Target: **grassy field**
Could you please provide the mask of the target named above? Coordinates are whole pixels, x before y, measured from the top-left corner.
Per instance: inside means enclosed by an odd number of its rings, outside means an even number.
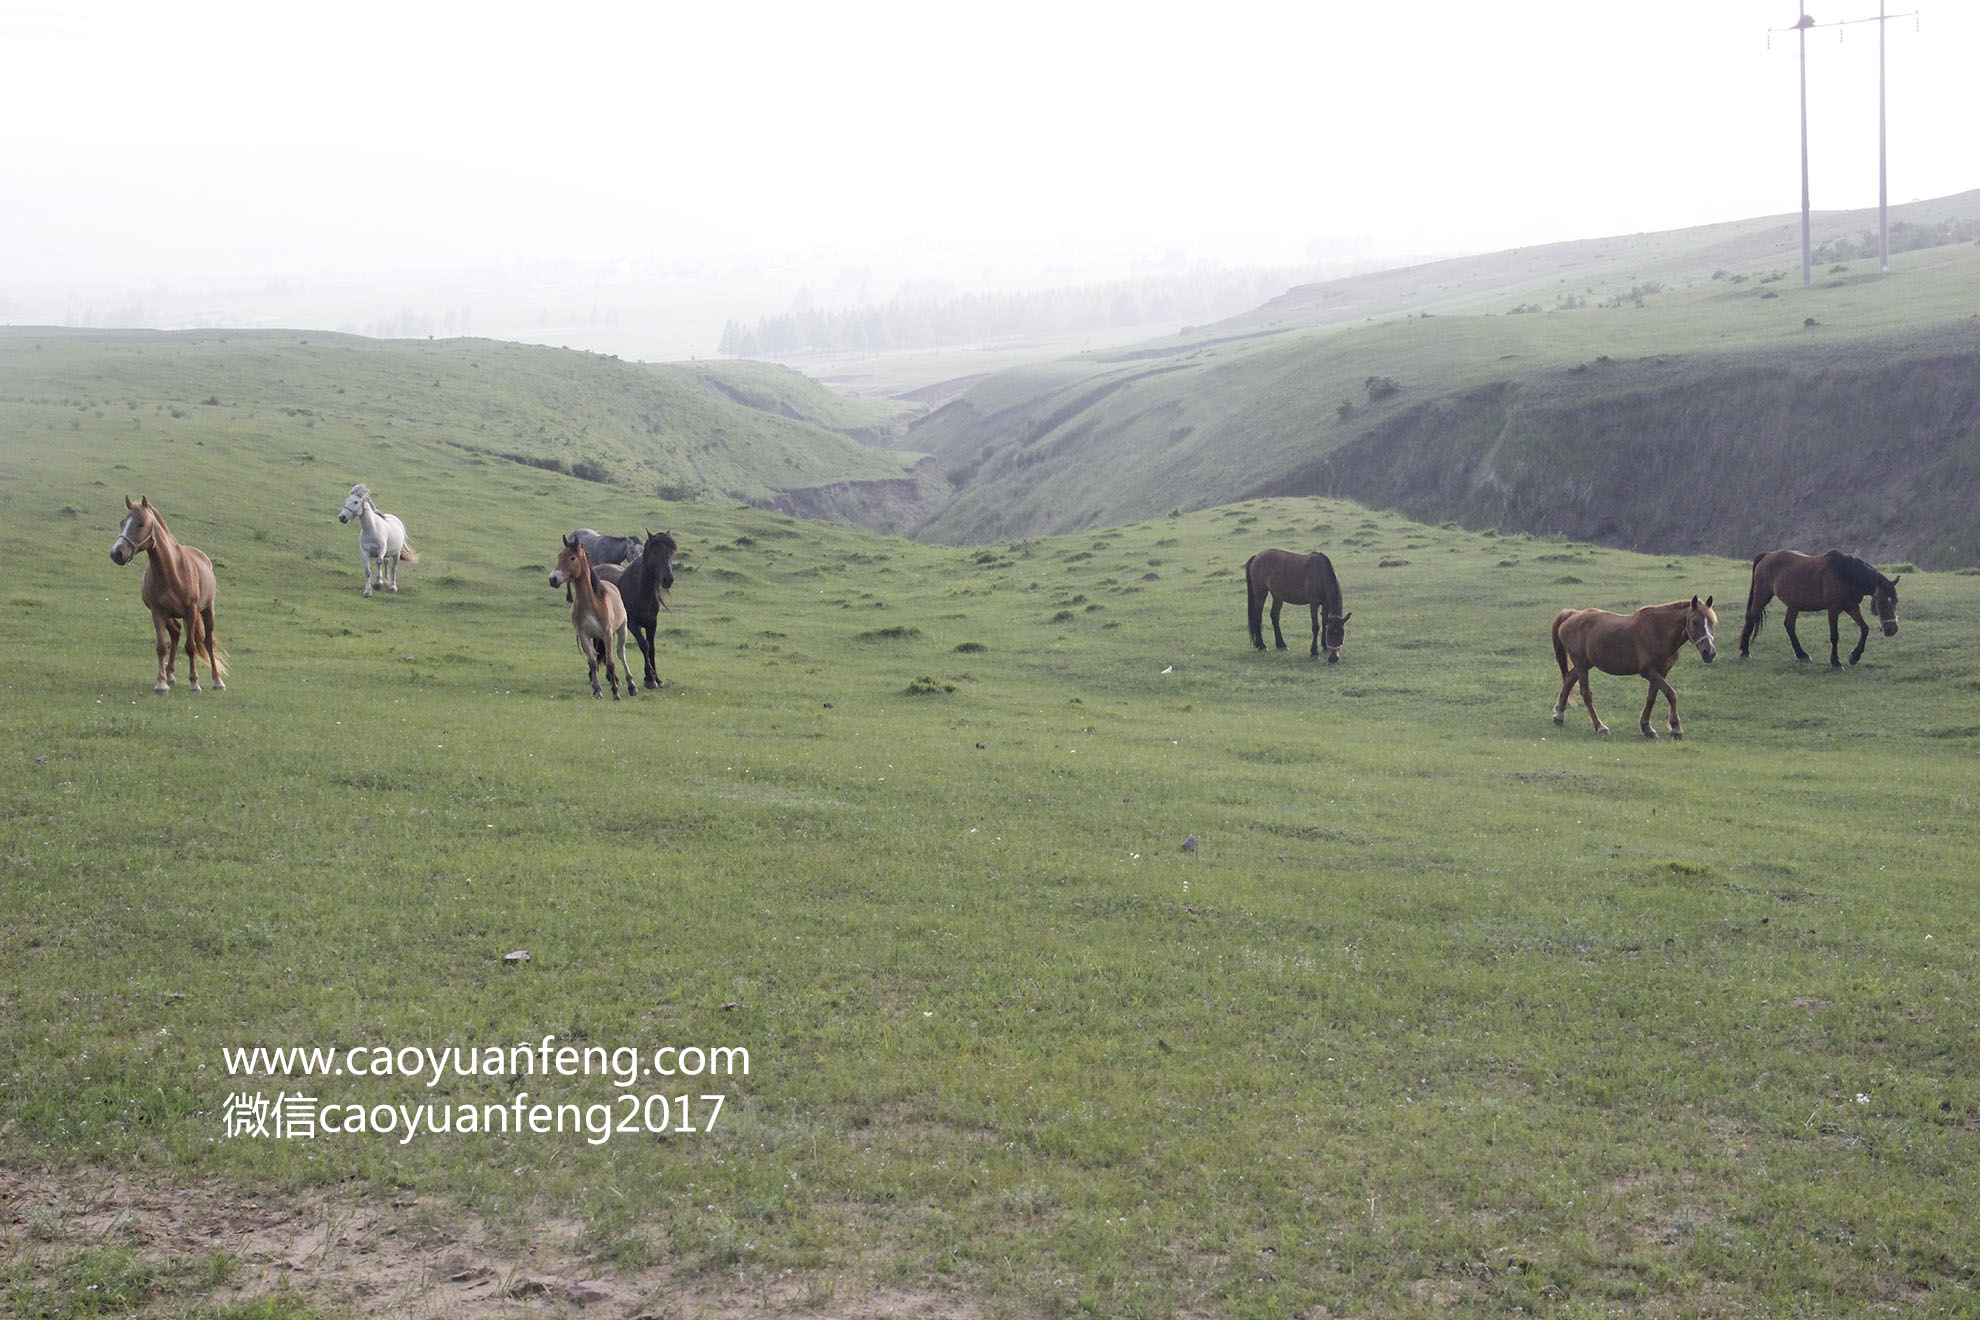
[[[621,1313],[1221,1316],[1972,1314],[1980,1302],[1980,922],[1972,860],[1980,851],[1980,576],[1904,571],[1902,629],[1844,672],[1793,664],[1776,612],[1748,662],[1677,667],[1687,740],[1635,738],[1640,681],[1598,677],[1594,693],[1616,736],[1551,725],[1553,611],[1716,594],[1722,645],[1734,651],[1746,565],[1417,525],[1338,502],[1269,500],[1072,536],[961,549],[922,546],[715,504],[669,504],[393,431],[389,443],[272,422],[252,439],[163,424],[119,427],[118,404],[55,433],[18,408],[0,433],[0,1058],[0,1165],[8,1184],[0,1308],[20,1316],[458,1314],[579,1307],[562,1283],[593,1279]],[[323,1106],[566,1104],[628,1112],[611,1077],[229,1077],[229,1047],[472,1048],[544,1039],[586,1048],[746,1048],[748,1074],[636,1082],[695,1132],[227,1135],[232,1096],[308,1094]],[[559,531],[576,524],[671,527],[683,569],[661,642],[664,690],[617,703],[591,699],[549,567]],[[229,691],[152,697],[152,645],[133,568],[107,558],[125,494],[145,494],[218,565]],[[1289,653],[1254,653],[1243,630],[1241,563],[1270,543],[1332,553],[1354,615],[1341,665]],[[355,479],[406,520],[421,555],[394,596],[362,600],[354,535],[333,514]],[[324,1221],[321,1250],[270,1247],[268,1224]],[[379,1283],[364,1268],[396,1251],[414,1266]],[[160,1234],[168,1211],[214,1235]]]

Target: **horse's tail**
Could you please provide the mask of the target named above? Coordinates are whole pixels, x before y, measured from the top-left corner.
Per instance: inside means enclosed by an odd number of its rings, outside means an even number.
[[[1254,580],[1255,563],[1258,556],[1254,555],[1245,563],[1244,576],[1247,600],[1247,623],[1252,640],[1258,647],[1263,648],[1262,621],[1264,594]]]
[[[1758,622],[1763,615],[1765,607],[1772,595],[1771,591],[1763,592],[1760,579],[1759,565],[1766,556],[1764,552],[1754,557],[1745,614],[1746,622],[1749,626]]]
[[[409,542],[402,542],[399,551],[399,559],[404,562],[411,563],[419,563],[419,557],[417,553],[411,546]]]
[[[1564,684],[1569,670],[1566,649],[1560,635],[1561,626],[1575,611],[1563,608],[1554,618],[1551,628],[1552,645],[1561,677]],[[1578,700],[1578,691],[1570,691],[1566,704],[1572,704]]]

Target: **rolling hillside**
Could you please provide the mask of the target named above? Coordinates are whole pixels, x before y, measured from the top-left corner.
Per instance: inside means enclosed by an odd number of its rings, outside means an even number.
[[[1980,563],[1980,533],[1967,514],[1980,489],[1980,250],[1970,240],[1900,253],[1884,276],[1873,258],[1829,263],[1811,288],[1798,282],[1798,240],[1777,219],[1499,254],[1298,289],[1256,312],[1166,343],[1019,368],[994,375],[914,424],[906,444],[934,455],[954,494],[915,532],[922,539],[964,543],[1088,528],[1262,495],[1327,493],[1437,521],[1591,538],[1622,546],[1744,555],[1773,544],[1840,545],[1876,556],[1943,565]],[[1897,210],[1916,231],[1953,232],[1980,213],[1980,192]],[[1875,213],[1824,216],[1817,243],[1858,238]]]
[[[321,454],[386,454],[414,438],[677,500],[712,496],[768,505],[784,490],[836,482],[898,478],[902,462],[874,446],[890,434],[895,408],[841,397],[789,370],[758,363],[646,365],[594,354],[481,340],[387,341],[312,332],[157,332],[0,328],[0,426],[26,436],[109,432],[202,443],[260,444],[276,431],[316,437]],[[362,472],[346,472],[327,484],[357,480]]]

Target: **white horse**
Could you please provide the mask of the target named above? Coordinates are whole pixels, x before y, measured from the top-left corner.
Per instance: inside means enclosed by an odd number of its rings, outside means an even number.
[[[397,565],[400,560],[417,563],[418,556],[407,542],[404,524],[398,517],[377,510],[367,485],[360,483],[353,487],[338,516],[340,523],[348,523],[354,516],[359,522],[359,546],[364,563],[365,581],[363,596],[373,595],[374,581],[373,565],[376,560],[375,586],[397,592]]]

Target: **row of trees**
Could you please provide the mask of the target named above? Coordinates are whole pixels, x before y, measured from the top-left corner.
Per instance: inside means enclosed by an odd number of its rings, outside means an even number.
[[[1256,307],[1298,283],[1321,277],[1319,267],[1203,271],[1094,285],[1006,294],[973,294],[939,301],[897,300],[884,305],[836,311],[803,308],[784,315],[762,318],[752,327],[733,320],[726,325],[718,347],[724,356],[776,358],[810,353],[857,352],[958,346],[1014,337],[1044,337],[1104,329],[1211,321]]]

